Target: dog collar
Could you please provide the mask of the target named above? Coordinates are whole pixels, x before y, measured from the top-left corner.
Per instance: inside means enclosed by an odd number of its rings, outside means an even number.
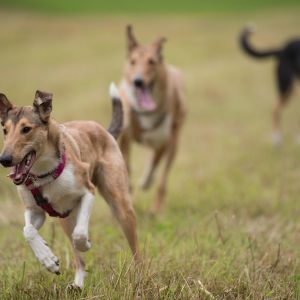
[[[54,180],[58,178],[62,173],[65,167],[66,163],[66,154],[64,151],[61,157],[60,162],[58,166],[53,170],[47,173],[40,175],[35,175],[30,173],[24,183],[31,193],[35,200],[36,204],[40,207],[46,212],[47,212],[49,216],[54,217],[64,218],[70,215],[71,210],[61,214],[62,213],[57,212],[43,195],[41,190],[41,186],[39,187],[35,187],[34,184],[37,179],[47,178],[45,177],[50,176]]]
[[[29,178],[30,176],[34,178],[35,178],[35,180],[39,179],[43,179],[49,176],[53,178],[54,179],[58,178],[60,176],[64,169],[66,164],[66,155],[65,151],[64,151],[61,156],[60,161],[57,167],[54,169],[46,173],[40,175],[36,175],[29,173]],[[26,182],[25,183],[26,185]]]

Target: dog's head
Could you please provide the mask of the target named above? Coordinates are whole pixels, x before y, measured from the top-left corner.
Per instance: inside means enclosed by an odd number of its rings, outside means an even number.
[[[162,48],[167,38],[160,37],[149,46],[147,47],[140,45],[137,41],[133,33],[132,27],[129,24],[126,29],[127,47],[127,61],[125,67],[125,77],[128,83],[131,87],[134,95],[134,103],[132,103],[137,111],[154,111],[157,106],[156,100],[153,96],[153,92],[156,82],[161,78],[159,78],[162,72],[163,64]]]
[[[49,124],[49,120],[52,109],[52,94],[39,91],[36,91],[35,98],[32,106],[26,106],[18,107],[13,105],[4,94],[0,94],[0,114],[1,124],[3,128],[4,139],[4,143],[2,151],[0,155],[0,163],[5,167],[15,167],[12,176],[14,183],[18,185],[24,182],[28,175],[37,158],[42,155],[47,144]]]

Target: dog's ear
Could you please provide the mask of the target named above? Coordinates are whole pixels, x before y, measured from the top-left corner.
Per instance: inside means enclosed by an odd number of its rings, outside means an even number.
[[[33,106],[36,111],[39,115],[41,120],[45,123],[47,123],[49,119],[52,109],[52,102],[53,94],[51,93],[44,92],[37,90],[35,94],[35,98],[33,104]]]
[[[133,30],[131,25],[127,25],[126,30],[127,44],[127,48],[128,54],[130,53],[139,45],[133,33]]]
[[[8,113],[13,107],[13,106],[8,99],[3,93],[0,93],[0,118],[3,122],[6,118]]]
[[[168,40],[164,37],[160,37],[154,41],[152,45],[155,49],[158,55],[162,57],[162,50],[164,43]]]

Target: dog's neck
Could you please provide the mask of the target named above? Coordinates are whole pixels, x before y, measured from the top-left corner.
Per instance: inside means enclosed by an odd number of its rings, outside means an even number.
[[[59,163],[63,150],[63,146],[61,136],[61,132],[59,124],[50,118],[48,128],[48,136],[47,143],[44,147],[42,155],[38,157],[34,164],[32,168],[32,173],[36,175],[41,175],[46,173],[54,169]]]

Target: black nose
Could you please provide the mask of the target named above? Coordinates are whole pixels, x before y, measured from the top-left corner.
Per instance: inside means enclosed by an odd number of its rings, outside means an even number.
[[[134,83],[135,87],[140,88],[142,88],[144,86],[144,82],[142,78],[136,78],[133,83]]]
[[[10,155],[5,155],[7,154],[0,156],[0,164],[1,164],[5,167],[10,167],[12,164],[12,156]]]

